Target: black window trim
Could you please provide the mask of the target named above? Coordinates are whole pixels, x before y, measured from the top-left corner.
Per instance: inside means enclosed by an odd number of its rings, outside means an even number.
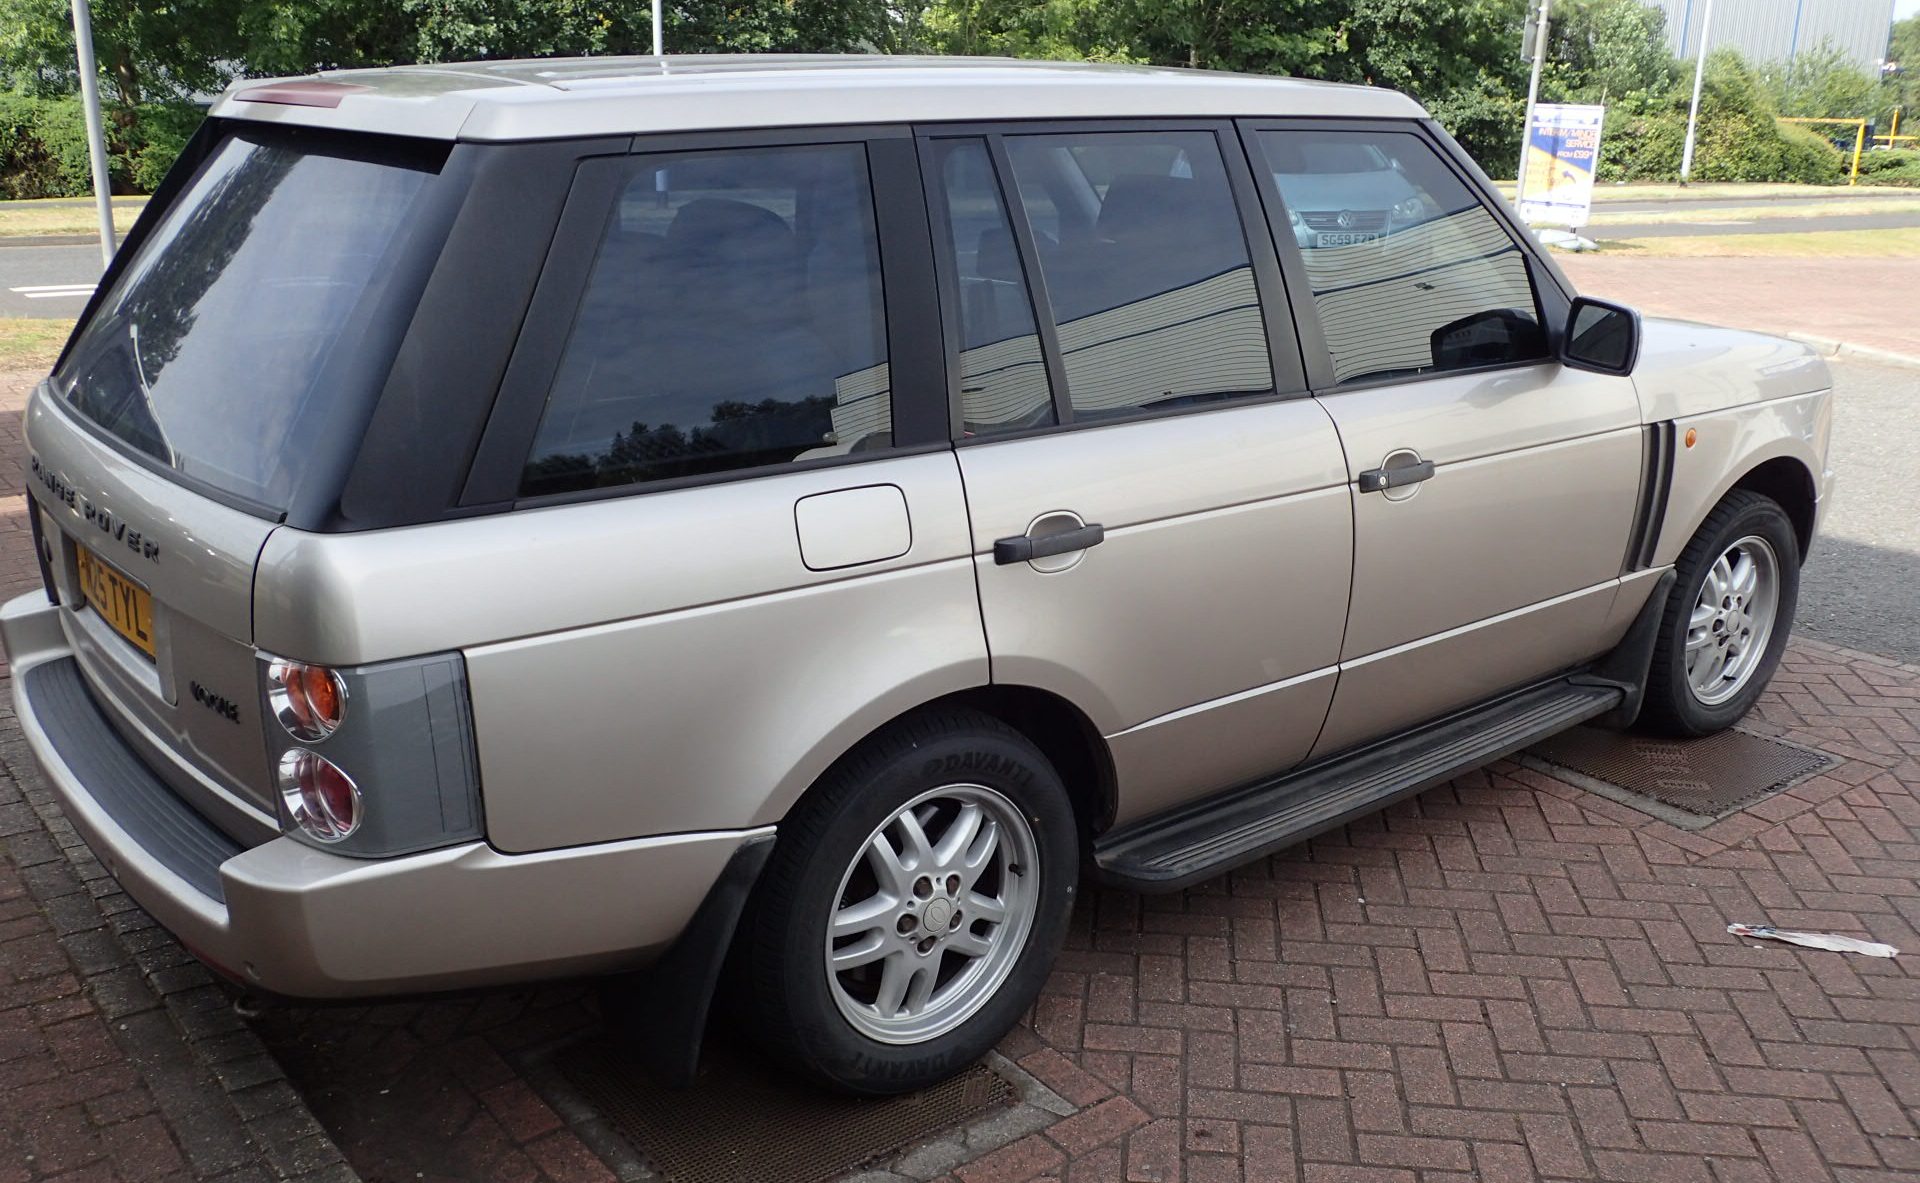
[[[1125,119],[1051,119],[919,123],[912,128],[921,143],[959,138],[984,141],[1013,234],[1040,337],[1057,422],[969,437],[964,435],[959,376],[959,311],[956,281],[949,264],[941,263],[939,290],[943,302],[952,439],[956,446],[967,447],[1031,438],[1070,430],[1089,430],[1185,415],[1207,414],[1310,397],[1305,344],[1297,338],[1287,293],[1295,288],[1278,264],[1270,231],[1256,192],[1254,175],[1231,118],[1150,117]],[[1241,395],[1193,405],[1137,411],[1075,422],[1072,415],[1055,320],[1037,259],[1032,228],[1014,181],[1003,140],[1009,136],[1125,133],[1130,132],[1207,132],[1215,136],[1254,274],[1274,389],[1265,393]],[[926,200],[937,244],[946,228],[941,210],[942,183],[924,152]]]
[[[1313,394],[1328,397],[1397,385],[1557,365],[1559,342],[1570,298],[1552,268],[1542,262],[1537,240],[1528,232],[1488,178],[1432,119],[1407,119],[1299,116],[1295,117],[1249,117],[1235,120],[1281,267],[1291,289],[1307,294],[1291,307]],[[1523,259],[1547,347],[1544,357],[1437,371],[1414,375],[1389,375],[1338,382],[1298,242],[1287,232],[1287,209],[1257,137],[1262,131],[1330,131],[1411,134],[1424,143],[1503,229]]]
[[[930,239],[915,145],[907,124],[822,126],[670,133],[632,137],[623,153],[580,160],[547,259],[456,510],[461,516],[610,499],[871,462],[948,448],[946,412],[941,400],[946,381]],[[519,493],[522,474],[616,201],[647,155],[836,144],[864,146],[878,245],[887,333],[892,425],[892,446],[853,454],[727,469],[715,472],[531,496]]]

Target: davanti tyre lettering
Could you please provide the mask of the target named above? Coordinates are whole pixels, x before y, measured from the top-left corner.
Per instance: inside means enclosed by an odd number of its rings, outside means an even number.
[[[1031,771],[1010,758],[989,753],[967,752],[953,754],[927,762],[922,771],[928,776],[966,772],[985,773],[1003,778],[1012,784],[1025,785],[1031,784],[1033,776]]]

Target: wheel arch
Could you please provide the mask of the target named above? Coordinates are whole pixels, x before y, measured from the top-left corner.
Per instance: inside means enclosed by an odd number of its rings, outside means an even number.
[[[1793,526],[1799,551],[1799,560],[1804,564],[1812,542],[1816,518],[1817,496],[1814,476],[1803,461],[1793,457],[1777,456],[1753,467],[1732,484],[1731,489],[1749,490],[1767,497],[1782,507]]]
[[[789,813],[841,764],[879,734],[909,718],[946,709],[973,710],[999,720],[1033,743],[1055,768],[1066,788],[1083,837],[1100,833],[1112,823],[1117,799],[1117,777],[1107,744],[1086,712],[1060,694],[1032,686],[989,682],[946,692],[899,710],[843,745],[831,759],[820,763],[821,772],[785,806]]]

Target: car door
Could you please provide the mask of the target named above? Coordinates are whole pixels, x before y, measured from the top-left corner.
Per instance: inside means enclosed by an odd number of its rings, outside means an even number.
[[[1247,124],[1244,132],[1296,297],[1315,393],[1337,426],[1346,454],[1355,526],[1353,595],[1341,651],[1341,677],[1316,758],[1404,728],[1588,659],[1612,641],[1612,606],[1642,482],[1640,415],[1630,379],[1565,368],[1550,349],[1566,300],[1534,266],[1482,187],[1467,183],[1419,123],[1280,122]]]
[[[1305,392],[1265,228],[1242,217],[1252,198],[1246,165],[1221,124],[1174,123],[923,132],[922,151],[944,296],[957,451],[972,521],[974,562],[994,681],[1050,691],[1081,707],[1108,741],[1118,780],[1118,822],[1294,765],[1309,752],[1331,698],[1348,587],[1351,517],[1344,464],[1330,418]]]

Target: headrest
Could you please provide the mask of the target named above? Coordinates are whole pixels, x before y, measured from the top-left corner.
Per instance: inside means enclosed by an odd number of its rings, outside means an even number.
[[[1116,240],[1144,233],[1165,233],[1194,215],[1183,208],[1194,188],[1192,179],[1166,175],[1142,174],[1124,174],[1113,179],[1107,188],[1098,219],[1097,229],[1102,237]]]

